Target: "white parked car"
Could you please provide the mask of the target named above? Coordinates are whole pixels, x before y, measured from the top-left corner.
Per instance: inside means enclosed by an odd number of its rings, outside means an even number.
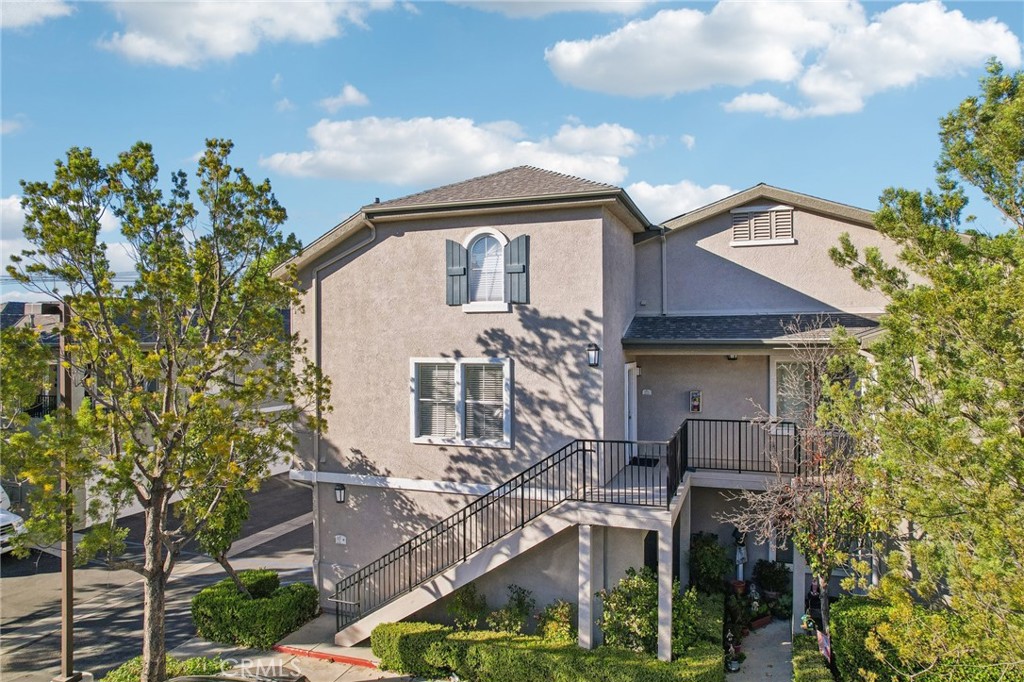
[[[22,518],[9,510],[10,506],[10,498],[4,489],[0,485],[0,555],[4,554],[13,549],[13,541],[15,537],[25,532],[25,526]]]

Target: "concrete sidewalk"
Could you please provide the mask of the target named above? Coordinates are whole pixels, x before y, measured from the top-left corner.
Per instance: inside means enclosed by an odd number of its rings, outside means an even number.
[[[377,661],[368,647],[339,647],[332,643],[335,627],[334,614],[324,614],[283,639],[270,651],[230,648],[210,643],[197,637],[169,653],[176,658],[205,657],[218,657],[230,664],[230,668],[241,673],[271,672],[285,668],[301,672],[312,682],[366,682],[374,680],[409,680],[413,678],[376,669]]]
[[[793,676],[792,661],[792,642],[791,621],[787,620],[773,620],[769,625],[752,632],[742,639],[742,650],[746,657],[739,671],[728,675],[727,682],[762,682],[769,679],[775,682],[790,682]]]

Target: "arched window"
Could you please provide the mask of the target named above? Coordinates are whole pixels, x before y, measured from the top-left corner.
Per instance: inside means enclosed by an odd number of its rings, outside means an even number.
[[[479,235],[469,246],[469,301],[474,302],[499,302],[504,301],[504,259],[503,246],[494,236],[487,234]]]

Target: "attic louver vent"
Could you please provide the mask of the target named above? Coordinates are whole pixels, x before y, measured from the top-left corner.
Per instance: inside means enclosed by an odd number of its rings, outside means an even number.
[[[788,206],[749,206],[732,210],[732,246],[750,246],[769,243],[774,244],[794,243],[793,208]]]

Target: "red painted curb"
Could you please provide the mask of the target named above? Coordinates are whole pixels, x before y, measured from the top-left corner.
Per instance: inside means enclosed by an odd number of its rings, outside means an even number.
[[[321,652],[282,645],[276,645],[271,648],[280,653],[321,660],[326,660],[337,663],[341,663],[373,669],[377,669],[377,665],[373,662],[365,659],[336,654],[325,652]]]

